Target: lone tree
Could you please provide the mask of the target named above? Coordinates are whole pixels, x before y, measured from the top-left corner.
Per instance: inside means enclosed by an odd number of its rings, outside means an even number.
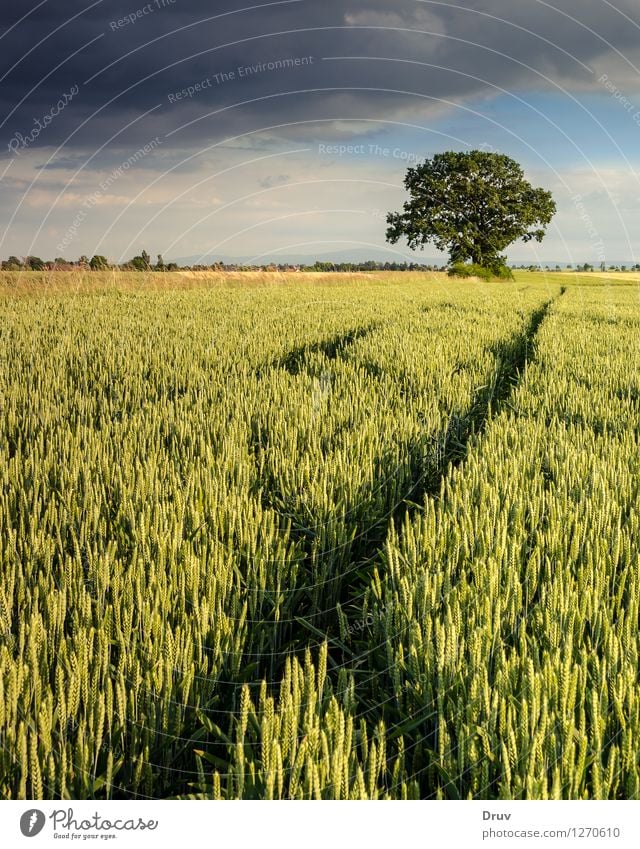
[[[90,265],[91,270],[96,271],[100,271],[108,269],[109,266],[107,258],[101,255],[95,255],[91,258]]]
[[[475,150],[467,152],[446,152],[437,154],[423,163],[408,169],[404,184],[410,195],[403,212],[387,214],[387,240],[394,243],[406,236],[410,248],[415,249],[431,242],[440,250],[449,252],[451,264],[470,262],[498,274],[506,268],[506,257],[499,253],[516,240],[542,242],[546,228],[557,209],[550,192],[540,188],[533,188],[525,178],[521,166],[506,155]]]
[[[151,258],[145,249],[141,254],[132,258],[126,265],[134,270],[143,272],[151,269]]]

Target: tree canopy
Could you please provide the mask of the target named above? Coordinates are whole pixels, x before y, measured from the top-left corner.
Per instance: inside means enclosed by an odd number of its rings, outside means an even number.
[[[90,266],[92,270],[98,271],[108,269],[109,265],[107,258],[101,255],[94,255],[90,262]]]
[[[451,263],[471,262],[494,271],[504,268],[507,259],[500,253],[517,239],[542,241],[546,229],[557,209],[550,192],[533,186],[525,179],[523,170],[517,162],[503,154],[474,150],[467,152],[440,152],[423,163],[408,169],[404,184],[410,195],[401,212],[387,214],[387,240],[395,243],[405,236],[411,249],[421,248],[431,242],[440,250],[449,252]]]

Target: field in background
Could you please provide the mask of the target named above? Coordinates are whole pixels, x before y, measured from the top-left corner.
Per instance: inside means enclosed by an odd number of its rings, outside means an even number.
[[[81,270],[69,272],[0,272],[0,294],[29,294],[38,296],[47,293],[63,294],[88,293],[102,291],[148,291],[198,288],[243,287],[317,284],[324,285],[360,285],[369,281],[393,282],[430,281],[447,280],[447,274],[435,272],[430,274],[412,273],[359,272],[351,274],[334,274],[322,272],[268,272],[264,271],[232,272],[183,271],[163,273],[126,272],[115,269],[107,272],[90,272]]]
[[[640,691],[638,685],[640,590],[640,287],[594,275],[517,273],[515,282],[460,282],[439,274],[277,275],[94,274],[4,275],[0,279],[0,792],[3,798],[640,798]]]
[[[39,296],[45,293],[62,294],[91,293],[101,291],[139,291],[264,286],[316,285],[358,286],[375,281],[392,285],[429,282],[447,285],[448,277],[444,272],[356,272],[351,274],[323,272],[269,272],[263,271],[235,272],[183,271],[164,273],[127,272],[113,269],[105,272],[72,271],[34,272],[12,272],[0,271],[0,294],[8,295],[27,294]],[[625,282],[637,288],[640,296],[640,273],[628,272],[593,273],[589,272],[539,272],[515,271],[515,281],[503,282],[505,287],[540,285],[619,286]]]

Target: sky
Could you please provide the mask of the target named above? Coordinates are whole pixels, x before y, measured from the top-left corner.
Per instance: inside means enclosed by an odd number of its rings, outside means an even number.
[[[640,262],[640,8],[636,0],[461,0],[455,3],[430,0],[284,0],[262,3],[240,0],[25,0],[0,7],[0,257],[36,255],[46,258],[102,254],[116,263],[146,250],[166,260],[279,262],[335,256],[425,262],[443,256],[428,245],[422,253],[385,242],[386,213],[402,209],[406,169],[441,151],[477,149],[508,154],[522,165],[529,181],[552,191],[558,210],[543,243],[514,244],[507,254],[515,262]]]

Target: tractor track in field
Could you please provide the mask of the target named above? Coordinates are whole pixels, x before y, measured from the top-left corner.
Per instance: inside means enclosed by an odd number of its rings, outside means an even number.
[[[538,331],[556,300],[564,294],[564,287],[557,296],[548,300],[530,315],[529,320],[521,332],[495,347],[496,367],[490,383],[479,390],[465,413],[459,416],[453,415],[446,430],[435,439],[432,452],[425,463],[424,446],[420,446],[416,458],[415,476],[392,512],[370,527],[359,531],[347,570],[336,576],[337,592],[328,594],[336,598],[347,620],[355,629],[354,639],[341,640],[336,606],[323,610],[307,609],[307,605],[289,612],[290,618],[274,622],[274,640],[271,652],[259,656],[249,653],[246,658],[256,685],[263,677],[276,692],[287,655],[302,657],[307,649],[315,650],[326,639],[328,646],[329,674],[348,668],[355,674],[370,678],[372,673],[366,662],[371,649],[366,643],[366,624],[358,631],[358,626],[364,622],[362,602],[374,566],[381,558],[391,521],[400,534],[403,522],[417,514],[425,498],[439,498],[443,481],[452,469],[462,464],[489,424],[509,402],[527,366],[535,358]],[[337,359],[356,339],[367,335],[373,328],[364,328],[331,340],[296,349],[277,363],[295,375],[304,372],[307,355],[321,350],[331,359]],[[227,715],[239,709],[243,680],[233,681],[231,675],[219,689],[216,704],[207,711],[216,722],[223,723]],[[208,746],[224,760],[227,745],[211,739]],[[265,449],[265,433],[252,445],[257,454]],[[385,468],[380,478],[382,486],[394,472]],[[313,543],[310,537],[306,556],[311,560]],[[359,698],[366,704],[366,693]]]
[[[446,430],[435,439],[431,461],[420,469],[410,490],[390,518],[400,535],[403,522],[415,516],[426,498],[439,499],[443,481],[453,469],[463,464],[491,421],[507,406],[529,363],[534,360],[536,352],[536,337],[553,304],[564,294],[566,288],[562,287],[558,295],[548,300],[532,313],[523,331],[511,339],[496,346],[496,366],[491,382],[480,390],[464,415],[453,414]],[[385,540],[380,544],[374,545],[365,553],[361,564],[349,573],[358,579],[345,585],[341,602],[349,620],[356,622],[363,622],[363,610],[357,606],[364,593],[363,572],[379,559]],[[332,656],[337,666],[348,665],[350,661],[357,660],[356,652],[349,656],[342,650]]]
[[[358,340],[367,336],[375,330],[378,325],[371,324],[347,332],[328,339],[297,347],[276,361],[274,365],[278,368],[283,368],[292,375],[299,375],[305,370],[310,356],[320,353],[325,355],[328,360],[333,361],[341,358],[348,349]]]
[[[551,299],[533,312],[524,331],[506,342],[495,346],[496,367],[490,383],[478,392],[468,411],[460,416],[452,415],[447,430],[438,437],[439,446],[436,466],[431,473],[425,472],[421,480],[417,481],[411,498],[438,497],[442,480],[448,473],[451,467],[456,468],[465,460],[471,447],[482,434],[491,420],[498,415],[507,404],[529,362],[535,358],[535,340],[541,325],[553,304],[565,291],[564,286],[557,297]]]
[[[465,411],[452,414],[447,427],[434,438],[431,445],[419,444],[412,446],[412,470],[393,509],[367,528],[358,528],[355,537],[349,544],[349,564],[335,578],[336,585],[329,594],[341,604],[350,618],[359,619],[358,604],[362,597],[366,578],[384,546],[391,521],[399,531],[405,520],[420,510],[425,498],[439,498],[443,479],[454,469],[463,463],[489,423],[507,404],[529,362],[535,357],[535,338],[554,301],[564,293],[563,288],[557,296],[550,299],[533,312],[522,331],[493,348],[496,364],[490,383],[478,390]],[[278,361],[277,365],[295,375],[304,373],[309,354],[322,352],[330,359],[339,359],[356,340],[369,334],[375,328],[367,326],[328,340],[296,348]],[[336,609],[312,609],[300,609],[298,622],[307,624],[310,632],[318,637],[321,632],[336,632]],[[311,562],[315,533],[307,516],[300,516],[294,538],[303,543],[305,561]],[[381,488],[388,486],[396,471],[382,463],[376,484]],[[253,448],[257,458],[266,448],[267,434],[254,435]],[[263,505],[279,512],[283,509],[277,498],[268,497]],[[286,520],[294,518],[287,509]],[[293,610],[288,622],[293,625]],[[336,554],[333,550],[325,553],[329,556]]]

